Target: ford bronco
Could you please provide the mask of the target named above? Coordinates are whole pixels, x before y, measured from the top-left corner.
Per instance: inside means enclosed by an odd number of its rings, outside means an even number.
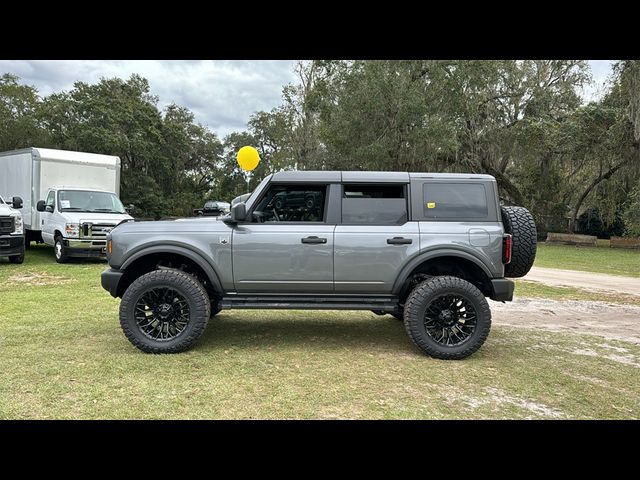
[[[525,208],[501,206],[494,176],[474,174],[326,171],[284,171],[267,176],[244,201],[233,201],[229,215],[154,222],[124,222],[107,234],[107,257],[111,268],[102,273],[102,285],[113,297],[121,297],[120,324],[129,341],[144,352],[171,353],[183,351],[195,344],[212,316],[224,309],[301,309],[368,310],[380,315],[389,314],[403,321],[410,340],[424,353],[440,359],[460,359],[470,355],[483,345],[491,327],[491,313],[486,297],[499,301],[512,301],[515,284],[508,278],[526,275],[533,263],[536,251],[536,228],[532,216]]]

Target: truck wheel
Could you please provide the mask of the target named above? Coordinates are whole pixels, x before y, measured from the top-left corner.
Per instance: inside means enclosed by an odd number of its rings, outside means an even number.
[[[504,226],[505,232],[512,235],[512,252],[510,264],[505,265],[505,277],[516,278],[525,276],[531,268],[535,259],[537,247],[537,232],[535,223],[532,215],[526,208],[520,207],[506,207],[501,207],[502,221]]]
[[[404,324],[409,336],[415,345],[426,354],[439,359],[461,359],[470,355],[480,348],[489,334],[491,323],[491,314],[489,306],[482,292],[471,283],[457,277],[447,276],[437,276],[418,284],[409,295],[404,306]]]
[[[146,353],[177,353],[188,349],[196,342],[206,328],[211,312],[209,296],[201,283],[192,276],[178,270],[155,270],[140,277],[129,286],[124,295],[120,307],[120,324],[125,335],[133,345]]]
[[[22,255],[7,257],[9,258],[9,262],[15,264],[21,264],[24,262],[25,254],[20,254]]]
[[[57,263],[66,263],[68,260],[68,256],[66,252],[66,249],[64,245],[63,238],[60,236],[56,236],[54,243],[54,252]]]

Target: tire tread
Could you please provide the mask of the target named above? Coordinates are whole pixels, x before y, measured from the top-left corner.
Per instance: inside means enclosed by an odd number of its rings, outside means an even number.
[[[147,353],[159,354],[164,353],[177,353],[185,351],[195,344],[206,328],[211,312],[210,300],[206,291],[200,282],[189,274],[176,270],[155,270],[140,277],[131,284],[123,296],[120,307],[120,322],[122,330],[129,341],[137,348]],[[180,341],[170,345],[160,347],[149,344],[137,337],[129,324],[126,313],[131,302],[137,300],[134,296],[138,287],[156,281],[161,281],[170,283],[191,293],[196,299],[196,304],[191,313],[190,322],[194,322],[193,327]]]
[[[469,282],[460,278],[451,276],[436,276],[417,285],[407,298],[404,308],[404,322],[405,328],[411,340],[418,348],[432,357],[447,360],[453,360],[462,359],[476,352],[485,342],[489,334],[491,323],[491,313],[488,303],[481,291]],[[463,290],[470,296],[479,300],[481,311],[476,312],[478,316],[483,315],[486,321],[478,323],[476,330],[477,336],[469,341],[467,347],[461,350],[449,351],[445,348],[440,349],[434,347],[426,341],[423,325],[424,321],[420,313],[424,299],[437,292],[449,290],[453,288]]]
[[[537,231],[533,216],[525,207],[501,206],[503,224],[506,232],[513,235],[511,263],[505,265],[505,277],[514,278],[524,277],[529,271],[533,265],[535,259],[537,248]]]

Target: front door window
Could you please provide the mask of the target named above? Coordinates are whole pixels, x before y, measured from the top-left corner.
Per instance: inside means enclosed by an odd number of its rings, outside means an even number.
[[[315,186],[306,184],[302,185],[276,185],[270,186],[266,193],[253,210],[251,219],[252,223],[293,222],[323,222],[325,217],[326,186],[322,185]]]

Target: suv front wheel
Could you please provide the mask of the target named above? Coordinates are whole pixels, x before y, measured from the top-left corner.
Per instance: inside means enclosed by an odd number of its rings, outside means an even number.
[[[120,309],[120,322],[124,333],[131,343],[142,351],[150,353],[177,353],[188,349],[195,343],[204,331],[211,315],[211,309],[209,297],[202,284],[192,276],[178,270],[163,270],[153,271],[141,276],[130,285],[122,298]]]
[[[482,292],[469,282],[457,277],[447,276],[437,276],[418,284],[409,295],[404,305],[404,325],[413,343],[426,354],[439,359],[461,359],[470,355],[480,348],[489,334],[491,323],[491,314],[489,306]]]

